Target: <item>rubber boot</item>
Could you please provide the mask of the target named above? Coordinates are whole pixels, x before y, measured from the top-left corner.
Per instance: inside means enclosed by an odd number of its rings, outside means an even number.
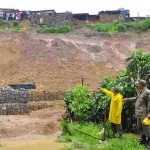
[[[149,150],[150,148],[150,139],[149,137],[146,145],[146,146]]]
[[[113,132],[113,135],[112,133],[111,138],[116,138],[116,134],[118,133]]]
[[[121,134],[119,134],[119,139],[122,139],[123,137],[123,135]]]
[[[146,140],[146,135],[141,135],[140,142],[141,145],[146,145],[147,141]]]

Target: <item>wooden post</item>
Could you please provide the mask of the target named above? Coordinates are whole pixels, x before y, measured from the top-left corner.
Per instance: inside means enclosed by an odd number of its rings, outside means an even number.
[[[106,138],[106,107],[105,105],[104,112],[104,141]]]
[[[82,78],[82,87],[84,84],[84,78]]]
[[[44,102],[45,100],[45,91],[43,91],[44,95]]]

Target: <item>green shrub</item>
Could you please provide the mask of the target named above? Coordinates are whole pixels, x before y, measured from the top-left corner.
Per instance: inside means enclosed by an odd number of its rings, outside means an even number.
[[[3,21],[0,26],[0,30],[6,30],[17,31],[21,31],[21,29],[18,25],[18,22],[20,21],[16,20],[12,20],[4,23]]]
[[[137,27],[137,22],[125,22],[127,23],[122,23],[126,26],[127,30],[128,28],[132,28],[136,29]]]
[[[117,26],[117,30],[120,32],[125,32],[127,30],[127,26],[125,24],[121,23],[120,22]]]
[[[37,32],[47,34],[52,33],[67,33],[71,32],[71,27],[69,26],[53,27],[44,26],[46,27],[44,27]]]
[[[144,20],[137,23],[137,30],[138,32],[142,32],[146,31],[150,29],[150,20],[146,19],[148,20]]]
[[[70,121],[66,120],[62,122],[61,123],[62,131],[63,135],[71,135],[71,131],[69,126],[69,122]]]
[[[5,30],[7,28],[4,26],[0,26],[0,30]]]
[[[71,89],[66,92],[64,100],[65,100],[66,104],[66,109],[72,111],[70,112],[74,112],[75,117],[76,121],[83,121],[88,120],[89,114],[89,109],[93,102],[92,95],[92,94],[87,88],[87,87],[81,85],[77,85],[77,86]]]

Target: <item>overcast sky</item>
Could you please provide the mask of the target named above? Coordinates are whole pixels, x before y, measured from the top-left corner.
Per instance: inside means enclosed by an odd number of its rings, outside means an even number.
[[[139,11],[139,15],[142,16],[150,15],[150,0],[0,0],[0,7],[3,8],[13,8],[23,10],[38,10],[51,9],[55,9],[56,12],[61,12],[70,11],[73,13],[85,13],[96,14],[100,11],[107,10],[117,10],[118,8],[122,8],[129,9],[131,14],[131,16],[137,16],[137,15]]]

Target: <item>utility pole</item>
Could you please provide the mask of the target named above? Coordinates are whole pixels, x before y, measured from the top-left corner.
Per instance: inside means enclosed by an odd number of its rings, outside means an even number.
[[[139,20],[139,11],[138,13],[138,22]]]

